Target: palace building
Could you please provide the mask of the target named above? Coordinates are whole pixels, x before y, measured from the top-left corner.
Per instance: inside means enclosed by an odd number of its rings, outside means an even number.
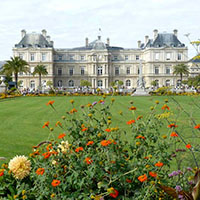
[[[93,88],[110,88],[112,82],[123,81],[125,88],[133,88],[137,87],[138,76],[139,72],[139,65],[142,64],[142,73],[145,84],[146,87],[150,87],[152,81],[156,81],[158,86],[174,86],[179,85],[180,81],[179,78],[173,75],[173,66],[174,66],[180,63],[187,63],[188,57],[188,50],[186,46],[178,40],[178,31],[174,29],[173,33],[159,33],[157,29],[153,31],[153,37],[145,36],[144,42],[138,41],[137,48],[127,48],[112,46],[109,38],[107,38],[105,43],[99,35],[95,41],[90,42],[88,38],[85,39],[84,46],[72,48],[54,48],[54,43],[47,34],[47,30],[44,30],[40,33],[27,33],[24,29],[21,32],[21,40],[13,49],[13,56],[18,56],[28,62],[30,69],[30,74],[19,74],[19,78],[22,82],[21,88],[33,88],[37,89],[39,82],[38,77],[32,75],[35,66],[39,64],[45,65],[48,72],[48,75],[42,77],[42,84],[45,89],[47,81],[52,81],[54,86],[54,87],[65,88],[72,88],[80,86],[80,80],[86,80],[90,82]]]

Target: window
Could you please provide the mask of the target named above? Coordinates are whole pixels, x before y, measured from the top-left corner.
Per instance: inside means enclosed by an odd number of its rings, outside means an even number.
[[[74,60],[74,55],[69,55],[69,59],[70,61]]]
[[[171,53],[167,53],[166,56],[166,60],[170,60],[171,58]]]
[[[159,87],[159,80],[155,80],[156,86]]]
[[[74,72],[73,68],[70,68],[69,71],[69,75],[73,75],[73,70]]]
[[[115,67],[115,75],[119,75],[119,67]]]
[[[73,80],[69,80],[68,85],[70,86],[68,87],[73,87],[74,85],[74,81]]]
[[[170,86],[170,80],[166,80],[166,85],[167,87]]]
[[[136,60],[139,60],[140,59],[139,55],[136,55]]]
[[[102,80],[98,80],[97,85],[98,87],[102,87],[103,85],[103,81]]]
[[[182,58],[182,54],[180,53],[178,53],[177,58],[179,60],[183,59]]]
[[[103,70],[102,67],[103,66],[98,66],[98,67],[97,71],[98,75],[102,75]]]
[[[63,56],[62,55],[58,55],[58,60],[61,61]]]
[[[130,80],[126,80],[126,86],[129,87],[131,86],[131,81]]]
[[[21,53],[19,53],[19,58],[23,59],[23,54]]]
[[[83,72],[85,71],[83,66],[82,68],[81,66],[81,75],[82,75],[86,74]]]
[[[159,74],[159,67],[155,67],[154,71],[155,69],[154,73],[156,74]]]
[[[125,55],[125,60],[129,60],[129,59],[128,55]]]
[[[181,80],[177,80],[177,86],[181,86]]]
[[[34,89],[35,87],[35,82],[36,81],[32,80],[30,82],[30,88]]]
[[[20,70],[19,75],[23,75],[23,71],[22,73]]]
[[[35,59],[35,54],[33,53],[31,53],[31,61],[34,61]]]
[[[42,53],[42,61],[46,61],[46,53]]]
[[[129,75],[130,73],[130,67],[127,67],[126,70],[126,74]]]
[[[24,83],[21,79],[19,87],[23,87]]]
[[[80,56],[81,60],[81,61],[85,60],[85,56],[83,55]]]
[[[166,67],[166,74],[170,74],[170,67]]]
[[[59,80],[57,83],[58,88],[59,87],[62,87],[62,80]]]
[[[58,75],[62,75],[62,68],[60,68],[62,67],[58,68]]]
[[[118,60],[118,56],[116,55],[114,55],[114,60],[117,61]]]
[[[155,53],[155,60],[159,60],[159,53]]]
[[[34,67],[30,67],[30,73],[32,74],[34,71]]]

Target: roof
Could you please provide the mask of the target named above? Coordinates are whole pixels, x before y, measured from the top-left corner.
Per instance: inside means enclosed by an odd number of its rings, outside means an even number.
[[[158,48],[161,47],[185,47],[185,44],[181,43],[178,39],[176,35],[171,33],[159,33],[155,39],[154,40],[152,39],[149,40],[146,45],[142,44],[141,47],[141,48],[152,47]]]
[[[19,43],[14,46],[19,48],[30,47],[34,47],[38,48],[36,47],[44,48],[53,47],[52,43],[47,41],[45,37],[41,34],[35,33],[29,33],[31,34],[26,34]]]

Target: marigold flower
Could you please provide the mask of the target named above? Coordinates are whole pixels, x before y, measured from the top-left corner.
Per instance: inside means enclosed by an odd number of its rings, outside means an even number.
[[[83,151],[83,147],[79,147],[75,149],[75,152]]]
[[[131,110],[136,110],[136,107],[134,106],[132,106],[128,109]]]
[[[162,138],[165,139],[168,137],[165,135],[163,135]]]
[[[36,170],[36,174],[39,175],[43,175],[45,171],[45,169],[43,168],[39,168]]]
[[[70,103],[73,104],[74,102],[73,98],[71,101],[70,99]]]
[[[48,144],[46,148],[47,152],[48,151],[53,148],[52,145],[53,144]]]
[[[51,155],[51,153],[50,152],[46,152],[42,154],[44,158],[45,159],[49,158]]]
[[[141,115],[140,114],[137,118],[137,120],[142,119],[144,117]]]
[[[168,125],[169,128],[172,128],[175,127],[173,128],[177,127],[179,127],[174,123]]]
[[[112,192],[108,195],[114,198],[118,198],[117,197],[119,194],[118,190],[114,189],[115,188],[110,188],[110,189]],[[108,188],[108,190],[109,190],[109,189]]]
[[[59,121],[57,121],[55,125],[57,127],[58,126],[62,127],[62,123]]]
[[[125,123],[128,125],[129,125],[136,122],[134,121],[136,120],[129,120],[129,121]]]
[[[160,104],[159,103],[158,99],[157,101],[155,101],[156,104]]]
[[[4,175],[4,169],[0,169],[0,177]]]
[[[146,138],[144,136],[140,135],[136,137],[136,139],[140,139],[140,138],[145,140]]]
[[[11,160],[10,160],[8,168],[9,168],[12,173],[13,173],[15,178],[17,179],[21,179],[21,180],[27,176],[29,175],[31,168],[31,163],[29,159],[28,161],[28,158],[24,156],[16,156]]]
[[[140,182],[143,182],[147,180],[147,178],[146,174],[139,176],[138,179]]]
[[[111,102],[114,102],[116,100],[113,98],[111,98]]]
[[[154,165],[157,167],[162,167],[164,164],[163,163],[159,161],[160,162],[158,162]]]
[[[151,172],[150,170],[149,174],[150,176],[155,178],[156,176],[157,178],[157,173],[155,172]]]
[[[191,144],[187,144],[186,147],[188,149],[190,149],[192,147]]]
[[[87,146],[92,145],[93,145],[94,141],[89,141],[87,144]]]
[[[67,135],[65,133],[61,133],[58,137],[58,139],[61,139]]]
[[[107,132],[111,132],[111,130],[112,129],[108,128],[104,130]]]
[[[167,109],[170,110],[170,108],[165,104],[162,108],[163,110]]]
[[[83,132],[89,129],[85,127],[86,128],[84,128],[80,131],[84,131]]]
[[[57,195],[54,193],[53,193],[51,194],[51,198],[53,198]]]
[[[50,105],[52,106],[55,101],[50,101],[46,104],[47,106]]]
[[[103,146],[107,146],[112,143],[111,142],[110,140],[103,140],[102,142],[101,140],[101,145]]]
[[[178,137],[178,134],[176,132],[172,132],[170,136],[173,137]]]
[[[74,108],[68,113],[72,114],[78,111]]]
[[[198,124],[193,128],[197,129],[200,129],[200,124]]]
[[[127,183],[131,183],[133,181],[127,178],[126,181]]]
[[[46,121],[42,127],[43,128],[48,127],[49,129],[49,121],[47,121],[47,123]]]
[[[53,180],[51,184],[53,187],[59,186],[58,185],[62,182],[60,180]]]
[[[87,158],[86,157],[84,161],[88,164],[90,164],[94,161],[90,159],[92,158],[88,157]]]

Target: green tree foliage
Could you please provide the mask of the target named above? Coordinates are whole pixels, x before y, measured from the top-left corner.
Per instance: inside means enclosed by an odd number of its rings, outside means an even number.
[[[81,80],[80,85],[80,86],[85,87],[83,86],[90,87],[91,85],[91,83],[89,81],[85,80]]]
[[[179,64],[175,66],[174,65],[174,70],[173,74],[178,75],[180,75],[181,82],[182,84],[183,75],[188,75],[189,73],[188,66],[184,64]]]
[[[43,65],[37,65],[34,70],[33,75],[35,76],[37,73],[39,77],[39,88],[41,88],[41,79],[42,75],[47,75],[48,73],[46,67]]]

